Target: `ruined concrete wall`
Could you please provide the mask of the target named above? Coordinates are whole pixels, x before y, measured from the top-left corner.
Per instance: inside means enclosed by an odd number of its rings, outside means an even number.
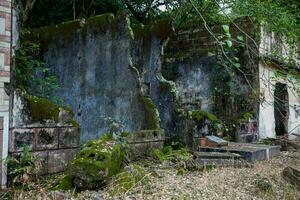
[[[219,106],[219,110],[226,110],[228,116],[232,117],[232,112],[240,111],[239,114],[243,112],[239,105],[219,105],[220,99],[216,99],[213,95],[216,74],[220,72],[217,66],[216,46],[215,41],[203,27],[186,30],[180,30],[174,33],[170,30],[168,24],[161,23],[147,26],[139,25],[130,25],[125,16],[114,16],[110,14],[90,18],[86,21],[78,21],[42,28],[36,31],[34,37],[41,42],[43,57],[51,72],[57,75],[61,88],[54,92],[53,95],[62,99],[65,105],[71,107],[81,128],[81,143],[114,129],[125,131],[136,131],[146,129],[164,129],[167,137],[178,135],[182,139],[187,134],[188,122],[180,116],[178,110],[202,110],[219,115],[215,108]],[[247,95],[248,88],[239,76],[238,89],[241,95]],[[213,28],[220,32],[220,26]],[[156,122],[160,125],[155,126]]]
[[[259,123],[259,130],[260,138],[276,138],[275,123],[275,106],[274,108],[275,100],[275,87],[276,83],[281,83],[286,85],[288,90],[288,111],[287,132],[289,139],[294,139],[293,133],[299,134],[300,130],[300,106],[299,83],[291,73],[286,76],[278,76],[278,72],[282,69],[281,60],[276,60],[276,56],[273,62],[260,62],[259,66],[260,84],[260,100]],[[271,55],[276,51],[278,55],[283,58],[290,58],[294,59],[294,67],[295,69],[299,68],[298,64],[299,62],[298,60],[299,56],[290,51],[289,47],[283,40],[283,39],[277,36],[273,33],[268,31],[262,27],[261,31],[261,35],[260,52],[261,56],[267,57]]]
[[[288,89],[288,104],[289,109],[288,120],[288,125],[287,129],[289,138],[293,140],[296,136],[291,135],[294,133],[299,134],[300,130],[300,97],[298,91],[295,90],[295,86],[291,80],[293,80],[292,76],[285,78],[275,78],[278,71],[278,69],[261,63],[259,67],[260,71],[260,93],[261,97],[259,117],[259,130],[260,138],[276,138],[275,125],[274,101],[275,83],[281,83],[286,84]]]
[[[158,63],[157,63],[161,50],[161,44],[153,39],[150,39],[146,46],[138,50],[139,46],[133,42],[133,33],[129,25],[124,16],[114,16],[109,14],[94,17],[84,22],[72,22],[60,25],[56,27],[46,27],[39,30],[39,38],[41,42],[43,51],[43,57],[52,72],[57,75],[61,87],[53,94],[63,100],[64,104],[72,108],[75,115],[75,119],[79,122],[81,130],[81,142],[85,142],[113,129],[125,131],[134,131],[146,129],[159,129],[154,123],[159,123],[158,114],[151,104],[152,100],[147,97],[149,92],[152,94],[157,94],[157,80],[156,76]],[[148,51],[148,55],[143,56],[145,49]],[[135,39],[141,42],[142,39]]]
[[[200,109],[205,111],[212,112],[213,103],[212,101],[213,81],[213,77],[215,74],[215,68],[217,64],[216,56],[208,55],[216,50],[216,45],[213,39],[203,27],[198,29],[183,30],[179,31],[172,35],[165,50],[164,61],[162,69],[162,73],[165,78],[175,83],[178,94],[179,101],[182,107],[187,109],[194,110]]]

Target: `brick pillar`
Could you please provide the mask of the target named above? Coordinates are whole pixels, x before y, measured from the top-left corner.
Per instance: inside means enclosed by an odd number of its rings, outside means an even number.
[[[10,81],[10,72],[11,38],[12,29],[11,22],[11,0],[0,0],[0,165],[0,182],[2,188],[6,186],[6,167],[2,160],[7,157],[8,147],[9,117],[9,95],[5,92],[5,87]]]

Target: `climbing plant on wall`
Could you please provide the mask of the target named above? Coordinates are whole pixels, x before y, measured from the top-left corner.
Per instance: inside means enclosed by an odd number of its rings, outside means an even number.
[[[51,73],[45,63],[41,60],[40,55],[40,48],[39,44],[25,40],[21,40],[20,47],[16,50],[15,61],[16,65],[15,66],[15,79],[14,83],[15,87],[24,90],[28,93],[36,96],[48,98],[53,97],[53,92],[60,87],[58,83],[57,77]],[[23,31],[22,34],[28,33],[27,31]]]

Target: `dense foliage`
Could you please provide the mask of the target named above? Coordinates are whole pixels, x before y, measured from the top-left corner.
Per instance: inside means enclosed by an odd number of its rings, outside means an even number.
[[[38,44],[26,41],[27,42],[21,42],[19,47],[16,52],[15,61],[16,61],[15,74],[16,78],[14,83],[16,87],[21,89],[27,92],[27,93],[41,97],[50,98],[53,91],[59,88],[59,83],[58,85],[57,77],[52,74],[49,69],[45,64],[39,57],[40,51],[40,47]]]
[[[209,24],[214,23],[226,23],[241,17],[248,17],[254,21],[265,22],[271,30],[287,36],[291,39],[299,39],[300,16],[299,12],[300,4],[298,0],[267,0],[263,1],[259,0],[19,0],[20,14],[26,18],[23,22],[23,26],[32,27],[38,27],[48,25],[80,18],[84,18],[109,12],[115,13],[120,12],[126,12],[136,20],[145,23],[147,23],[158,18],[165,17],[170,18],[175,25],[183,25],[191,21],[201,21],[199,15],[195,9],[195,6]]]

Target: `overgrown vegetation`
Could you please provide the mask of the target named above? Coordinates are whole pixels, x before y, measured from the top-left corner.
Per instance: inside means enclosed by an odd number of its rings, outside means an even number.
[[[146,172],[144,168],[141,166],[137,164],[133,164],[126,166],[124,171],[112,177],[112,178],[108,186],[109,190],[111,196],[119,196],[128,193],[128,192],[136,187],[141,186],[146,187],[150,187],[150,180],[149,176],[152,174]]]
[[[42,166],[41,160],[39,159],[30,152],[28,146],[24,146],[23,151],[20,155],[17,155],[9,156],[6,161],[8,166],[8,170],[9,172],[8,174],[9,186],[14,187],[21,188],[27,190],[27,189],[31,189],[31,185],[35,180],[36,182],[41,172]]]
[[[59,88],[57,77],[51,73],[45,63],[41,60],[40,56],[41,50],[40,52],[40,47],[38,43],[34,43],[27,40],[21,40],[20,45],[16,51],[15,60],[16,64],[15,67],[15,71],[14,86],[21,89],[26,91],[29,94],[34,95],[39,97],[50,98],[54,100],[59,100],[54,98],[53,97],[53,92]],[[26,31],[21,31],[21,36],[29,33]]]

